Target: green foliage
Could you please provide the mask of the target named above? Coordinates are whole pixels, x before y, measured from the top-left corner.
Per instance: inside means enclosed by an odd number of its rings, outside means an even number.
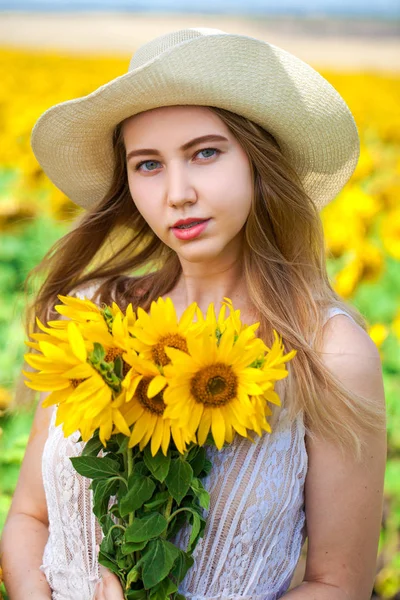
[[[203,536],[206,522],[202,511],[209,508],[209,495],[200,481],[209,473],[210,463],[206,458],[205,449],[192,444],[183,457],[172,443],[165,457],[160,449],[154,457],[147,445],[143,452],[127,448],[123,452],[119,451],[124,440],[121,434],[113,435],[103,449],[96,433],[81,456],[70,459],[78,473],[92,480],[91,487],[94,491],[94,512],[102,527],[104,536],[100,546],[99,562],[118,576],[125,591],[126,598],[140,598],[165,600],[169,597],[175,600],[185,600],[178,592],[178,587],[193,562],[192,553],[199,540]],[[170,541],[179,530],[187,524],[192,525],[187,550],[180,549]],[[96,456],[101,451],[103,456]]]
[[[28,274],[40,261],[49,248],[66,230],[67,224],[56,223],[44,215],[32,220],[27,221],[16,236],[16,231],[2,232],[0,238],[0,338],[2,342],[0,350],[0,386],[11,388],[17,377],[23,360],[23,355],[26,349],[24,345],[25,335],[22,325],[22,317],[27,301],[23,291],[24,282]]]
[[[25,451],[33,418],[33,411],[21,411],[17,413],[7,414],[0,419],[2,431],[0,438],[0,532],[3,527],[17,481],[21,464]]]

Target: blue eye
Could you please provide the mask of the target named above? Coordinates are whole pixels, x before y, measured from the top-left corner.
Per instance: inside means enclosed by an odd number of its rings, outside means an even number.
[[[207,152],[209,151],[217,153],[219,153],[219,150],[218,150],[214,148],[206,148],[201,150],[197,153],[199,154],[203,152]],[[204,158],[210,158],[210,156],[206,157]]]
[[[135,171],[138,171],[142,165],[150,163],[158,163],[158,161],[150,160],[146,160],[148,161],[143,161],[137,164],[135,168]],[[152,170],[154,169],[150,169],[150,171]],[[145,172],[147,170],[146,168]]]
[[[215,148],[206,148],[197,152],[195,156],[196,156],[201,153],[210,151],[217,154],[215,154],[210,156],[202,157],[206,159],[211,158],[216,155],[220,154],[221,151]],[[142,165],[150,163],[159,164],[160,164],[159,161],[151,160],[147,160],[139,163],[135,166],[135,171],[137,171],[141,169]],[[150,172],[156,169],[149,169],[145,168],[144,172]]]

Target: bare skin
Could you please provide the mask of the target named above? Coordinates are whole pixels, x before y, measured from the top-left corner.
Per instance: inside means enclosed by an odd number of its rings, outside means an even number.
[[[228,297],[239,307],[250,307],[250,300],[243,280],[241,260],[243,229],[251,207],[252,191],[251,171],[247,156],[236,139],[221,120],[205,107],[186,106],[160,107],[137,115],[125,121],[123,128],[124,141],[126,145],[128,181],[131,195],[136,206],[158,237],[177,253],[182,267],[182,276],[172,293],[180,314],[184,308],[195,301],[204,312],[212,301],[218,308],[224,295]],[[200,236],[192,240],[181,240],[176,238],[171,228],[178,219],[186,219],[191,217],[210,218],[206,229]],[[216,135],[226,138],[226,141],[208,141],[200,142],[185,150],[180,149],[187,142],[208,135]],[[142,149],[154,149],[159,153],[147,152],[137,156],[132,155]]]

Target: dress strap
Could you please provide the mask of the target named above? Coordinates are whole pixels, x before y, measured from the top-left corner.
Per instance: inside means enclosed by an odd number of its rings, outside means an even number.
[[[346,311],[340,308],[336,307],[331,307],[327,310],[324,321],[324,325],[329,319],[338,314],[343,314],[350,318],[353,322],[356,322],[352,316]]]

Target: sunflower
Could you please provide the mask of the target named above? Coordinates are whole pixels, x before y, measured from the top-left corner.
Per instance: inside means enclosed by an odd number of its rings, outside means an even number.
[[[274,385],[276,381],[286,378],[288,374],[285,363],[292,359],[298,352],[293,350],[284,355],[284,348],[281,337],[273,329],[274,341],[271,348],[266,347],[268,351],[260,363],[260,368],[266,377],[266,382],[262,385],[263,389],[263,393],[259,395],[255,395],[251,397],[251,401],[255,410],[259,417],[253,421],[253,428],[259,436],[261,434],[260,423],[265,416],[269,416],[273,413],[267,403],[269,402],[280,407],[281,404],[279,396],[274,390]],[[265,419],[263,430],[271,432],[270,426]]]
[[[141,452],[151,438],[151,452],[153,457],[161,447],[163,454],[167,455],[171,434],[179,453],[184,454],[186,450],[186,444],[196,440],[184,430],[177,426],[176,422],[168,418],[164,418],[165,403],[163,399],[164,389],[167,384],[166,378],[160,374],[159,368],[153,362],[140,358],[132,352],[124,354],[124,359],[133,366],[122,383],[126,396],[126,403],[121,406],[120,410],[128,426],[134,425],[128,446],[132,447],[138,443]]]
[[[234,309],[231,299],[225,296],[217,318],[213,302],[209,304],[205,319],[199,307],[196,309],[197,321],[194,325],[193,330],[199,335],[204,334],[204,329],[208,327],[212,338],[215,334],[218,340],[227,328],[233,328],[236,335],[246,329],[252,343],[258,343],[260,347],[260,353],[266,350],[266,346],[259,337],[257,342],[252,342],[256,337],[255,333],[259,326],[259,322],[253,324],[249,326],[245,324],[241,321],[239,309]],[[230,314],[226,318],[226,308],[229,308]]]
[[[103,309],[99,309],[97,305],[88,300],[83,300],[67,296],[57,295],[67,306],[57,305],[54,307],[59,313],[77,323],[85,339],[102,345],[105,351],[105,356],[104,360],[107,362],[113,361],[118,357],[122,357],[123,352],[131,348],[133,339],[129,332],[129,328],[133,326],[136,320],[136,316],[134,312],[131,304],[128,304],[125,315],[114,301],[111,307],[107,306]],[[49,321],[48,325],[61,329],[65,329],[67,325],[68,321],[64,320]],[[123,362],[123,374],[125,376],[130,367]]]
[[[63,424],[63,430],[66,437],[77,430],[81,430],[82,440],[87,441],[98,427],[100,428],[100,438],[104,445],[106,440],[111,434],[111,430],[114,422],[126,435],[130,435],[130,431],[123,418],[118,405],[114,400],[113,391],[100,374],[88,361],[88,352],[94,344],[84,340],[81,331],[76,323],[69,321],[65,332],[67,340],[48,337],[51,341],[40,339],[37,343],[37,348],[42,355],[26,354],[24,358],[28,364],[39,371],[38,373],[22,372],[29,379],[24,383],[30,388],[40,392],[47,391],[51,392],[43,403],[44,408],[58,403],[56,425]]]
[[[157,301],[152,302],[149,314],[139,307],[137,311],[138,318],[134,326],[129,329],[130,333],[136,338],[134,342],[134,348],[141,356],[147,360],[152,361],[158,366],[163,367],[171,361],[164,351],[166,346],[181,350],[187,352],[186,334],[193,327],[192,323],[197,304],[193,303],[186,309],[179,320],[178,320],[172,300],[168,297],[165,301],[160,297]]]
[[[53,307],[60,314],[70,320],[72,320],[79,324],[91,322],[98,322],[104,320],[101,309],[94,303],[87,298],[82,299],[71,296],[57,295],[57,298],[63,302],[63,304],[58,304]],[[62,329],[66,327],[66,320],[59,320],[49,321],[48,325],[52,327]]]
[[[165,348],[166,353],[173,363],[165,367],[164,373],[168,381],[168,386],[164,393],[164,399],[167,406],[164,413],[165,417],[176,419],[178,424],[193,435],[197,431],[199,445],[203,445],[210,429],[217,447],[220,451],[225,441],[231,443],[235,431],[248,438],[247,429],[252,429],[257,413],[249,397],[262,395],[267,387],[267,376],[261,369],[250,366],[260,357],[260,344],[249,327],[237,334],[232,322],[228,322],[225,330],[220,337],[217,345],[213,324],[209,325],[201,338],[188,331],[187,340],[189,354],[173,348]]]

